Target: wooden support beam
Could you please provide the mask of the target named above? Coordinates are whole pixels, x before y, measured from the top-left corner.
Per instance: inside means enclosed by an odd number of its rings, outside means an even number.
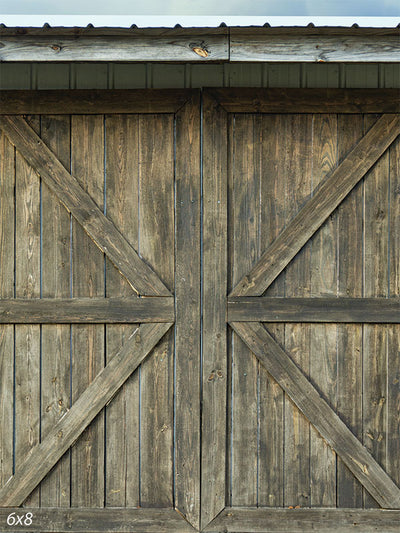
[[[231,326],[247,345],[260,361],[266,369],[293,401],[300,410],[337,454],[360,482],[379,504],[382,508],[393,509],[400,509],[400,490],[367,450],[322,397],[289,356],[270,335],[260,322],[231,322]]]
[[[68,449],[78,438],[84,430],[102,409],[113,397],[127,379],[145,358],[173,324],[170,323],[152,325],[148,324],[142,325],[133,332],[119,351],[96,377],[73,405],[46,436],[42,442],[30,450],[23,462],[19,464],[16,472],[0,490],[0,506],[20,506]]]
[[[59,532],[86,533],[102,533],[106,532],[113,533],[191,533],[196,530],[177,512],[171,508],[63,508],[0,508],[0,523],[8,530],[18,533],[27,531],[41,533]],[[18,517],[23,517],[19,523]],[[8,519],[11,525],[6,524]]]
[[[400,115],[383,115],[360,141],[344,160],[317,189],[314,194],[272,244],[267,249],[249,273],[241,279],[229,296],[260,296],[270,285],[301,249],[323,223],[381,156],[400,133]]]
[[[341,89],[329,88],[325,89],[317,88],[300,89],[296,88],[211,88],[206,90],[223,106],[226,111],[234,113],[339,113],[351,113],[355,114],[362,113],[397,113],[400,108],[400,95],[398,89]]]
[[[27,324],[86,323],[141,323],[174,322],[174,299],[170,297],[158,297],[142,298],[132,297],[130,298],[71,298],[55,299],[51,298],[35,299],[0,299],[0,324],[10,324],[15,323]]]
[[[16,117],[2,116],[0,120],[0,127],[21,154],[40,176],[56,195],[60,201],[82,226],[98,247],[102,250],[139,294],[151,296],[171,296],[169,291],[147,263],[143,261],[116,227],[102,212],[90,196],[80,185],[76,179],[67,171],[59,160],[49,149],[22,117]]]
[[[228,299],[228,321],[261,322],[280,322],[349,323],[400,323],[400,298],[382,298],[281,298],[257,297],[239,297]]]
[[[229,533],[276,533],[280,532],[301,533],[315,531],[323,533],[348,533],[352,531],[366,533],[372,533],[379,530],[387,533],[399,531],[400,511],[395,510],[361,509],[328,509],[324,508],[304,509],[279,509],[257,508],[231,508],[227,507],[215,520],[206,527],[204,531],[208,533],[218,533],[222,531]]]

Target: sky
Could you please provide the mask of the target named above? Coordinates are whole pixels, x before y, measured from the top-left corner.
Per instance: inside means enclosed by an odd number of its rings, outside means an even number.
[[[65,2],[58,2],[54,0],[0,0],[0,14],[32,14],[77,15],[188,15],[197,16],[204,15],[227,16],[321,16],[351,16],[396,17],[400,16],[400,0],[227,0],[223,1],[207,0],[115,0],[69,0]]]

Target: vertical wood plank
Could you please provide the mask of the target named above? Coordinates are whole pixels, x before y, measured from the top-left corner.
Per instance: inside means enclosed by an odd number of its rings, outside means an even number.
[[[38,175],[17,151],[15,160],[16,168],[16,230],[15,297],[36,298],[40,297],[40,180]],[[18,462],[23,459],[30,449],[40,442],[40,325],[17,325],[15,329],[15,465],[18,469]],[[37,488],[25,502],[25,506],[39,506],[39,491]],[[39,132],[40,128],[39,117],[28,117],[28,122],[35,131]]]
[[[15,150],[4,133],[0,132],[0,259],[0,298],[14,298],[14,247],[15,193],[14,189],[15,185]],[[14,375],[14,325],[0,325],[0,415],[1,419],[0,430],[0,487],[13,475],[13,461],[14,393],[13,389]]]
[[[363,285],[362,271],[363,265],[363,183],[361,181],[338,208],[338,225],[339,229],[338,242],[338,297],[362,297]],[[341,324],[337,326],[338,336],[338,371],[337,404],[338,414],[355,435],[362,440],[362,326],[357,324]],[[343,463],[339,457],[337,463],[337,507],[352,508],[362,507],[362,488],[360,483]],[[363,133],[363,120],[361,115],[338,115],[338,154],[339,162],[343,160],[360,139]]]
[[[337,288],[337,217],[334,213],[312,238],[311,261],[311,297],[336,296]],[[322,395],[332,407],[336,407],[336,379],[337,373],[336,356],[336,325],[329,324],[318,324],[311,326],[310,353],[310,377]],[[315,507],[329,507],[336,506],[336,455],[330,447],[314,428],[310,430],[310,461],[311,505]],[[313,116],[312,173],[312,186],[315,190],[327,174],[331,172],[337,165],[337,120],[336,115],[322,115]]]
[[[297,408],[286,397],[285,402],[285,506],[310,506],[310,437],[310,425]],[[289,222],[298,211],[300,207],[311,194],[311,159],[310,155],[311,137],[311,119],[309,115],[289,115],[285,117],[286,123],[286,143],[281,155],[284,161],[287,174],[291,177],[288,182],[286,201],[286,218]],[[310,296],[310,244],[307,244],[288,267],[286,273],[286,296],[292,297]],[[285,328],[285,343],[286,349],[293,359],[307,376],[309,375],[310,343],[310,324],[287,324]]]
[[[71,503],[73,507],[102,507],[104,502],[104,417],[102,411],[84,432],[72,448],[71,481]],[[96,115],[88,116],[71,116],[71,171],[81,185],[90,195],[99,207],[103,207],[104,163],[103,116]],[[77,399],[104,366],[104,325],[73,325],[72,330],[72,403]],[[72,227],[72,293],[74,297],[83,296],[87,297],[104,296],[104,256],[78,223],[73,220]]]
[[[139,373],[135,372],[127,381],[106,409],[106,507],[139,506]],[[136,250],[138,246],[138,115],[111,115],[106,117],[105,129],[106,141],[106,215]],[[108,259],[106,265],[106,297],[132,296],[136,294]],[[106,353],[108,362],[124,343],[136,326],[132,325],[107,325]]]
[[[204,167],[203,173],[203,326],[202,427],[202,490],[201,494],[202,512],[202,527],[206,526],[225,506],[226,447],[227,427],[226,401],[228,376],[227,359],[227,335],[225,311],[227,290],[227,123],[227,115],[210,96],[205,95],[203,102],[204,137],[203,154]]]
[[[42,184],[42,296],[50,298],[70,297],[70,215],[46,185]],[[67,411],[70,405],[70,325],[42,325],[42,414],[42,439],[46,434]],[[67,452],[41,484],[41,505],[45,507],[68,507],[70,503],[70,456]],[[70,116],[43,116],[41,122],[41,135],[43,140],[69,171],[70,165]]]
[[[231,466],[232,478],[232,506],[257,506],[257,489],[258,421],[258,361],[239,337],[234,332],[232,347],[232,462]],[[259,256],[260,177],[256,170],[254,139],[254,115],[235,115],[234,120],[234,135],[232,142],[230,169],[232,182],[231,215],[230,221],[233,225],[232,259],[233,269],[232,281],[234,286],[255,263]]]
[[[173,118],[171,115],[142,115],[139,119],[139,185],[140,189],[139,226],[139,253],[149,263],[169,289],[174,289],[174,143]],[[169,331],[141,366],[141,506],[171,506],[173,501],[173,334]]]
[[[364,297],[386,297],[388,293],[388,232],[389,228],[388,205],[389,183],[389,152],[387,151],[367,174],[365,178],[364,247]],[[363,434],[364,444],[381,466],[385,469],[387,460],[386,450],[387,442],[387,386],[388,370],[387,365],[388,349],[387,326],[381,325],[365,325],[363,339]],[[378,503],[364,490],[364,507],[377,507]],[[364,115],[364,131],[366,132],[376,120],[376,116]]]
[[[284,403],[284,394],[281,388],[271,376],[260,366],[260,383],[259,462],[259,477],[258,500],[259,505],[274,507],[281,507],[285,504],[283,498],[284,492],[283,480],[284,470],[284,421],[283,417]],[[261,196],[261,250],[265,250],[275,239],[283,229],[285,221],[285,201],[286,173],[280,162],[280,151],[284,138],[284,133],[282,121],[280,115],[265,115],[262,122],[262,144],[261,163],[262,167]],[[267,296],[285,296],[284,272],[266,291]],[[280,344],[284,344],[285,324],[267,324],[268,330]]]

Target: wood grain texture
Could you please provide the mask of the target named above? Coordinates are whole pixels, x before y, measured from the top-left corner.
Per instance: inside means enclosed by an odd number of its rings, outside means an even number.
[[[202,419],[202,457],[201,476],[202,490],[201,494],[202,512],[201,527],[207,524],[225,507],[226,473],[226,449],[227,427],[226,420],[228,375],[227,360],[227,332],[225,311],[227,288],[227,158],[226,148],[228,124],[226,112],[217,107],[215,100],[204,95],[203,104],[203,270],[203,333]]]
[[[107,298],[95,297],[55,298],[27,299],[21,298],[0,300],[0,324],[10,324],[14,323],[31,324],[49,323],[54,324],[91,323],[127,323],[170,322],[174,320],[174,299],[170,297],[161,297],[141,298],[126,296],[128,297],[113,297]],[[123,279],[118,272],[119,277]]]
[[[318,392],[301,371],[281,347],[277,344],[260,323],[249,323],[245,324],[237,322],[231,324],[252,351],[292,399],[298,407],[326,441],[332,447],[362,484],[383,508],[398,508],[400,504],[400,490],[378,464],[367,450],[328,405]]]
[[[66,89],[52,90],[44,89],[39,91],[25,90],[1,90],[0,95],[0,115],[45,114],[65,114],[66,109],[70,114],[97,114],[102,113],[106,114],[137,113],[173,113],[183,106],[190,96],[190,91],[178,89],[150,89],[142,90],[116,89],[112,90],[98,89]]]
[[[288,264],[321,225],[386,150],[399,134],[400,128],[400,116],[383,115],[374,125],[340,165],[326,178],[311,198],[269,248],[263,254],[258,262],[246,276],[242,278],[229,296],[256,296],[262,294],[275,278]]]
[[[68,172],[57,158],[21,117],[0,117],[0,126],[28,162],[34,167],[41,177],[61,202],[72,214],[98,246],[124,275],[135,290],[145,295],[154,295],[169,296],[169,292],[157,276],[145,262],[140,259],[137,253],[99,208],[99,203],[80,185],[79,180]],[[76,123],[81,119],[75,118]],[[77,174],[74,167],[73,174]]]
[[[324,532],[347,533],[353,531],[362,531],[366,533],[370,533],[380,530],[387,532],[397,532],[400,518],[400,511],[388,510],[327,509],[271,509],[239,508],[227,508],[204,530],[208,533],[218,533],[222,531],[232,533],[263,533],[267,531],[273,533],[291,532],[298,533],[315,530]]]
[[[175,271],[176,324],[175,329],[175,506],[184,517],[196,528],[200,527],[200,484],[201,460],[200,437],[201,425],[200,385],[201,373],[200,319],[201,313],[201,237],[200,233],[201,195],[200,166],[201,162],[200,143],[200,95],[196,94],[176,115],[176,137],[175,196],[176,200],[175,241],[176,264]],[[203,506],[207,506],[203,500]]]
[[[309,113],[397,113],[400,105],[400,97],[397,89],[363,89],[309,88],[305,89],[297,88],[281,88],[282,85],[288,86],[288,82],[277,80],[279,87],[250,89],[251,88],[214,88],[206,90],[229,112],[236,113]],[[278,73],[283,77],[282,67]]]
[[[18,471],[0,490],[0,503],[1,507],[10,506],[19,506],[90,423],[107,403],[109,402],[125,381],[129,377],[173,324],[160,324],[154,325],[146,324],[137,329],[129,337],[123,346],[107,365],[94,379],[59,422],[52,429],[44,440],[32,449],[18,465]]]

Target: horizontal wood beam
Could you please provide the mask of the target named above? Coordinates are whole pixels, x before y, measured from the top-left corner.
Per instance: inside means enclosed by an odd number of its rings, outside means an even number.
[[[400,43],[399,36],[359,36],[343,35],[339,37],[330,35],[268,35],[236,34],[232,28],[230,43],[230,62],[291,62],[295,61],[302,62],[397,62],[400,55]]]
[[[141,363],[172,325],[170,322],[163,324],[145,324],[136,329],[128,338],[118,353],[113,356],[107,365],[94,379],[73,405],[45,436],[41,443],[32,448],[23,461],[18,465],[15,473],[0,490],[0,506],[20,506],[29,495],[53,467],[102,409],[113,397],[127,379]]]
[[[141,298],[133,297],[131,298],[89,298],[53,299],[49,298],[43,299],[0,299],[0,324],[22,323],[20,324],[70,323],[157,323],[174,321],[174,297],[149,297]]]
[[[286,322],[345,323],[400,323],[400,298],[387,299],[383,298],[283,298],[253,297],[238,297],[228,299],[228,321],[263,322]]]
[[[345,113],[353,114],[358,113],[397,113],[400,108],[400,95],[398,89],[329,89],[311,88],[307,89],[287,88],[210,88],[206,89],[219,103],[226,111],[234,113]]]
[[[364,176],[387,149],[400,133],[400,115],[388,115],[381,116],[377,121],[335,170],[324,180],[311,197],[275,240],[265,251],[250,272],[242,278],[233,290],[229,296],[260,296],[284,269],[355,186]]]
[[[126,62],[133,61],[168,61],[203,62],[229,60],[229,50],[228,37],[224,35],[198,35],[194,34],[187,36],[125,36],[55,36],[33,36],[29,35],[9,36],[0,36],[0,61],[11,61],[15,62],[28,61],[47,62],[94,61],[122,61]]]
[[[386,533],[399,531],[400,511],[395,510],[363,509],[329,509],[325,508],[303,509],[279,509],[257,508],[225,508],[216,519],[207,526],[204,531],[208,533],[230,532],[235,533],[280,533],[284,532],[297,533],[316,531],[323,533],[331,532],[340,533],[348,533],[352,531],[366,533],[381,531]]]
[[[92,533],[116,532],[135,533],[192,533],[196,530],[177,512],[171,508],[138,508],[134,509],[126,508],[41,508],[0,508],[0,522],[2,531],[9,530],[17,533],[25,531],[43,533],[51,532]],[[12,525],[15,520],[14,526],[7,524],[7,518]],[[20,524],[17,517],[23,517]]]
[[[286,353],[259,322],[231,322],[230,325],[246,344],[270,374],[288,395],[299,409],[342,460],[344,463],[382,508],[393,509],[400,509],[400,490],[378,463],[322,397],[317,390],[293,361],[290,356]],[[344,354],[346,358],[353,354]]]
[[[190,97],[193,91],[185,89],[172,90],[168,89],[124,90],[84,90],[42,90],[38,91],[22,90],[8,90],[0,91],[0,115],[41,114],[61,115],[70,114],[103,114],[136,113],[174,113],[183,106]]]

